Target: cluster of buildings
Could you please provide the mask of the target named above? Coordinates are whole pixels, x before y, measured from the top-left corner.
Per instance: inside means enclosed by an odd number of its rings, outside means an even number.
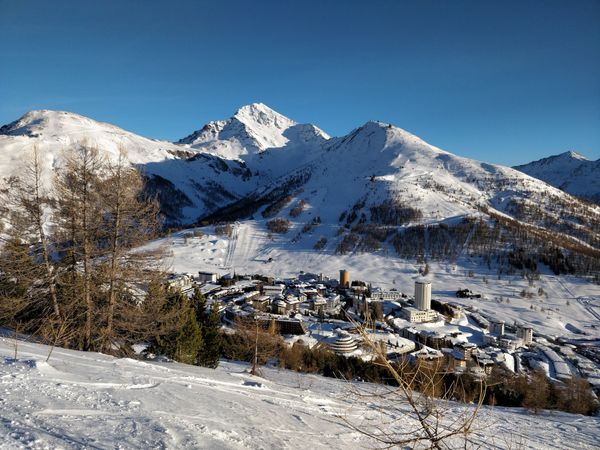
[[[513,351],[524,346],[530,346],[533,342],[533,327],[523,324],[515,324],[515,333],[510,333],[505,331],[505,321],[493,319],[489,321],[489,334],[484,334],[483,339],[485,344],[491,346],[496,346],[506,350]]]
[[[448,371],[462,372],[466,371],[484,376],[490,373],[494,366],[501,365],[516,373],[543,360],[551,367],[547,372],[558,380],[567,380],[573,373],[563,357],[546,344],[534,347],[533,328],[526,324],[510,324],[480,312],[475,308],[464,310],[459,304],[432,299],[432,283],[428,280],[415,280],[413,297],[394,289],[386,290],[368,285],[361,281],[352,281],[348,270],[340,270],[339,279],[331,279],[322,275],[301,272],[297,277],[282,279],[260,276],[229,276],[219,277],[216,273],[200,272],[195,276],[189,274],[174,276],[168,280],[169,285],[190,293],[198,286],[210,305],[219,309],[225,322],[230,324],[239,319],[252,318],[285,336],[294,336],[308,343],[326,345],[333,351],[340,354],[367,357],[370,352],[355,329],[357,323],[367,324],[390,359],[409,356],[416,360],[441,365]],[[453,323],[456,318],[468,319],[469,325],[458,326]],[[590,369],[588,360],[579,355],[581,367]]]

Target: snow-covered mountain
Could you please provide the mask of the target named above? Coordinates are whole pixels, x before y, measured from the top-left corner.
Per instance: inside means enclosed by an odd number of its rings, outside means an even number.
[[[23,165],[28,159],[34,146],[38,147],[46,169],[44,173],[45,182],[50,185],[54,171],[61,169],[64,152],[72,149],[74,144],[85,142],[98,148],[103,156],[115,160],[121,148],[126,150],[128,160],[142,170],[148,178],[150,189],[158,193],[168,217],[173,222],[192,222],[199,216],[214,208],[227,204],[257,187],[252,180],[252,174],[241,160],[225,160],[209,154],[200,153],[169,142],[149,139],[107,123],[103,123],[69,112],[41,110],[29,112],[16,121],[0,128],[0,178],[19,174]]]
[[[183,144],[228,159],[242,159],[248,162],[254,160],[253,156],[264,153],[268,150],[302,147],[304,151],[309,151],[319,147],[330,137],[317,127],[311,124],[299,124],[275,111],[260,102],[241,107],[230,119],[210,122],[199,130],[178,141],[179,144]]]
[[[600,160],[592,161],[588,159],[584,156],[574,151],[569,151],[558,155],[552,156],[528,163],[523,165],[515,166],[516,169],[529,175],[544,181],[564,191],[576,196],[586,198],[600,204]]]
[[[147,175],[149,191],[157,193],[170,222],[189,224],[204,221],[259,219],[266,227],[266,220],[274,218],[290,220],[291,231],[283,239],[312,249],[316,233],[329,240],[329,249],[335,249],[343,239],[358,239],[368,226],[379,227],[387,236],[407,227],[438,224],[455,225],[465,218],[509,220],[576,241],[577,245],[600,248],[600,230],[590,224],[600,222],[600,209],[581,203],[563,191],[514,169],[460,157],[431,145],[406,131],[385,123],[371,121],[342,137],[331,138],[314,125],[299,124],[260,103],[242,107],[229,119],[210,123],[177,143],[152,140],[75,114],[55,111],[33,111],[0,129],[0,177],[18,173],[29,148],[36,144],[45,156],[49,168],[60,170],[62,152],[73,143],[87,140],[109,157],[115,157],[120,146],[126,147],[131,162]]]
[[[35,144],[53,157],[58,157],[61,150],[74,143],[85,141],[97,146],[109,157],[117,157],[120,145],[127,149],[129,160],[135,164],[174,158],[172,152],[175,148],[171,143],[148,139],[122,129],[111,124],[99,122],[77,114],[63,111],[38,110],[29,112],[14,122],[0,127],[0,145],[2,149],[1,157],[16,156]],[[2,168],[9,169],[6,164],[2,164]]]
[[[466,217],[509,221],[551,233],[555,236],[567,236],[579,243],[598,245],[599,231],[586,225],[600,218],[600,209],[584,205],[564,192],[514,169],[459,157],[431,145],[402,129],[381,122],[369,122],[345,136],[327,140],[315,158],[222,210],[209,216],[210,220],[237,220],[250,217],[290,221],[287,237],[298,248],[311,249],[319,237],[328,241],[328,250],[335,251],[386,247],[367,241],[375,234],[388,236],[402,229],[424,225],[457,225]]]

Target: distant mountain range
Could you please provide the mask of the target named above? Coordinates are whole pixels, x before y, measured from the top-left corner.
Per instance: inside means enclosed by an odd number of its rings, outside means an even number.
[[[341,250],[376,249],[393,242],[392,234],[417,227],[459,226],[465,219],[525,226],[538,235],[546,233],[591,250],[600,248],[600,230],[587,224],[600,222],[600,209],[581,202],[565,192],[589,194],[600,181],[592,175],[598,171],[598,164],[573,154],[561,155],[514,169],[460,157],[431,145],[406,131],[387,123],[369,122],[342,137],[330,137],[314,124],[299,124],[264,105],[258,103],[241,107],[230,119],[213,121],[175,143],[154,140],[72,113],[56,111],[32,111],[14,122],[0,128],[0,177],[18,174],[28,149],[37,144],[45,158],[48,182],[61,165],[62,154],[73,143],[85,140],[96,146],[110,158],[117,156],[119,147],[127,148],[129,158],[147,177],[149,190],[157,194],[168,222],[183,225],[208,221],[258,219],[265,221],[277,218],[289,222],[288,240],[296,245],[310,246],[319,237],[328,241],[326,249],[339,251],[341,242],[348,243]],[[381,244],[364,246],[367,227],[372,231]],[[453,244],[456,248],[467,245],[459,240]],[[424,245],[432,245],[427,234]],[[395,239],[396,248],[405,244]],[[588,180],[579,184],[578,176]]]
[[[593,161],[589,160],[584,156],[574,151],[571,151],[541,159],[527,164],[516,166],[514,168],[534,177],[544,181],[564,191],[576,196],[588,199],[600,204],[600,159]]]

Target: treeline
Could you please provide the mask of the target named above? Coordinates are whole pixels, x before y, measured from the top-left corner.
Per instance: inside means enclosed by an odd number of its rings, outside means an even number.
[[[144,195],[144,181],[139,172],[128,163],[123,148],[115,160],[110,161],[102,157],[95,146],[81,144],[65,150],[61,170],[48,186],[42,155],[37,148],[33,148],[30,159],[19,177],[11,178],[2,189],[3,246],[0,250],[0,325],[31,334],[53,345],[118,354],[132,355],[132,345],[156,336],[166,336],[176,328],[180,311],[174,307],[164,309],[168,301],[167,292],[147,287],[160,285],[164,277],[160,265],[162,258],[161,251],[132,251],[155,236],[160,227],[157,201]]]
[[[537,271],[539,262],[545,264],[556,274],[566,274],[587,275],[600,273],[600,250],[592,248],[578,242],[533,226],[525,225],[517,221],[498,215],[492,215],[492,222],[467,217],[457,224],[418,225],[400,229],[393,233],[391,242],[398,255],[405,258],[438,259],[455,259],[462,254],[468,255],[481,256],[489,262],[494,260],[501,265],[519,270]]]
[[[402,225],[412,221],[419,220],[423,217],[422,211],[416,208],[404,205],[395,200],[388,199],[381,204],[371,207],[370,210],[371,218],[372,222],[385,225]]]
[[[565,383],[555,383],[548,380],[543,372],[535,371],[530,376],[516,375],[501,368],[495,368],[487,380],[485,389],[481,390],[481,379],[470,374],[457,374],[446,371],[441,365],[428,362],[410,362],[406,358],[393,364],[394,369],[410,382],[411,389],[434,397],[445,398],[468,403],[477,402],[483,394],[484,404],[513,407],[524,407],[536,412],[542,409],[554,409],[579,414],[594,415],[598,410],[598,402],[586,380],[575,377]],[[276,363],[279,367],[303,373],[316,374],[339,379],[364,381],[395,386],[398,384],[384,365],[377,361],[366,361],[361,358],[344,356],[334,353],[324,345],[318,344],[310,348],[300,340],[289,346],[272,329],[245,327],[241,332],[223,334],[223,356],[229,359],[240,360],[263,365],[270,361]]]
[[[269,191],[250,195],[233,202],[226,206],[206,216],[198,218],[197,223],[202,226],[214,223],[223,222],[229,222],[253,216],[259,209],[265,206],[266,217],[274,216],[282,208],[292,199],[291,194],[296,191],[309,180],[311,175],[309,171],[299,171],[284,179],[280,180],[276,186]]]
[[[515,199],[510,202],[509,208],[513,216],[520,221],[541,226],[548,230],[562,233],[585,242],[594,248],[600,248],[600,218],[595,206],[578,201],[571,201],[552,195],[544,201],[543,207],[539,204],[526,200]]]
[[[542,370],[535,370],[528,376],[523,374],[515,375],[502,369],[495,369],[490,377],[486,400],[487,404],[503,406],[522,406],[536,413],[543,409],[559,410],[576,414],[595,415],[599,409],[598,401],[589,384],[585,379],[573,377],[564,383],[558,383],[550,381]]]
[[[594,275],[600,283],[600,221],[594,206],[579,202],[568,203],[562,198],[552,196],[542,207],[526,200],[512,200],[507,210],[516,218],[495,213],[487,208],[482,208],[482,212],[490,217],[490,221],[468,217],[455,224],[407,225],[422,218],[422,211],[390,199],[366,209],[367,199],[363,198],[356,202],[349,211],[343,211],[338,220],[342,225],[338,231],[339,240],[335,251],[342,254],[357,251],[372,252],[380,250],[384,242],[390,242],[399,256],[405,258],[453,260],[464,254],[483,257],[489,264],[494,259],[501,265],[519,270],[537,270],[537,264],[542,263],[558,274]]]

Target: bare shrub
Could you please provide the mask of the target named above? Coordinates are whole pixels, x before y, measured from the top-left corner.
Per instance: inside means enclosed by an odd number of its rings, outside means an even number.
[[[316,250],[321,250],[325,247],[327,243],[327,239],[325,237],[321,237],[315,244],[313,248]]]
[[[336,253],[341,254],[345,254],[350,252],[354,250],[360,239],[358,235],[353,233],[345,235],[341,241],[338,245],[336,249]]]
[[[273,217],[280,211],[289,203],[290,203],[293,197],[290,195],[286,195],[283,197],[278,199],[265,208],[262,213],[262,216],[266,218]]]
[[[375,389],[371,387],[360,391],[355,387],[351,390],[359,400],[367,399],[371,413],[381,416],[376,420],[366,421],[363,416],[357,420],[355,415],[341,416],[345,423],[353,429],[371,438],[386,448],[430,448],[435,449],[464,447],[481,445],[473,434],[475,422],[485,397],[486,385],[483,380],[478,380],[472,406],[459,412],[447,402],[454,398],[466,398],[465,386],[459,381],[448,385],[444,384],[445,369],[440,361],[419,361],[415,364],[410,364],[406,358],[397,363],[392,363],[387,359],[386,348],[372,339],[368,331],[370,323],[360,324],[353,322],[365,345],[375,356],[376,364],[385,368],[391,377],[388,386]]]
[[[283,234],[288,232],[290,227],[290,221],[286,219],[280,218],[276,218],[271,220],[266,223],[267,228],[270,232]]]
[[[301,200],[290,210],[289,215],[294,218],[299,216],[303,211],[306,205],[306,204],[305,200]]]
[[[232,224],[228,223],[224,223],[226,224],[219,224],[215,226],[215,233],[220,236],[232,237],[233,233],[233,228]]]

